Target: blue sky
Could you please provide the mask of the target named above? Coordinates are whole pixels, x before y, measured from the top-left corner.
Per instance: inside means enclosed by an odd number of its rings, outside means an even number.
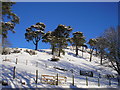
[[[59,24],[63,24],[69,26],[70,26],[73,28],[73,32],[79,31],[83,32],[85,36],[87,41],[91,38],[94,38],[102,34],[103,31],[108,28],[112,26],[112,27],[116,27],[118,24],[118,3],[116,2],[75,2],[52,2],[17,2],[13,7],[13,12],[17,14],[20,18],[20,24],[18,24],[15,28],[16,33],[14,34],[13,35],[10,31],[9,34],[9,39],[12,44],[13,44],[12,47],[28,48],[33,49],[34,49],[34,46],[32,42],[30,42],[28,43],[25,39],[24,35],[26,28],[27,28],[32,25],[37,23],[38,22],[43,22],[46,26],[45,32],[49,31],[53,31],[58,25]],[[42,49],[49,48],[50,48],[50,45],[45,43],[42,43],[40,40],[39,45],[39,49],[44,48]],[[72,32],[71,35],[72,37]]]

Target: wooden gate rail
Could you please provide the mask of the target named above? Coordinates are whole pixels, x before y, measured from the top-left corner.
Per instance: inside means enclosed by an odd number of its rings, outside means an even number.
[[[41,75],[41,82],[43,83],[52,84],[56,84],[57,80],[57,76],[47,75]],[[67,81],[67,77],[63,76],[58,76],[58,82],[61,83],[61,81],[67,82],[65,81]]]

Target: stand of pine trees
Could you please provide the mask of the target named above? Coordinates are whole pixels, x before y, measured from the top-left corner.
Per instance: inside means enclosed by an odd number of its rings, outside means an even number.
[[[69,26],[61,25],[63,24],[58,25],[56,29],[54,31],[50,31],[46,33],[44,32],[46,27],[44,23],[36,23],[36,24],[31,26],[26,29],[25,38],[28,42],[31,41],[32,41],[35,46],[35,50],[39,49],[38,48],[38,44],[41,39],[42,39],[42,41],[46,43],[50,43],[52,51],[52,55],[54,55],[56,52],[60,58],[62,52],[64,55],[65,53],[64,49],[68,46],[68,41],[70,42],[72,46],[75,46],[76,56],[78,55],[79,47],[84,47],[86,42],[85,37],[82,32],[75,32],[73,33],[73,37],[70,37],[70,33],[71,33],[73,29]],[[96,51],[96,56],[99,56],[100,58],[100,62],[101,66],[103,63],[103,59],[106,58],[108,59],[112,66],[114,70],[116,70],[119,76],[120,76],[120,27],[119,25],[117,29],[113,28],[112,27],[106,30],[105,31],[102,36],[92,39],[89,40],[88,43],[90,46],[90,61],[92,61],[92,56],[95,49]],[[14,29],[17,23],[18,25],[20,21],[20,20],[18,16],[14,13],[12,11],[12,6],[16,3],[14,2],[2,2],[1,8],[2,6],[2,21],[1,23],[2,27],[0,27],[0,32],[2,40],[2,47],[10,45],[10,44],[7,39],[8,31],[13,31],[11,32],[15,33]],[[1,4],[1,2],[0,3]]]

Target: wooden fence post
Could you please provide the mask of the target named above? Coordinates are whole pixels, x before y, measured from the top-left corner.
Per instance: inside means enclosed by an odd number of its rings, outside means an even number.
[[[38,62],[36,62],[36,67],[38,67]]]
[[[26,66],[27,64],[27,59],[26,61]]]
[[[118,81],[118,86],[120,86],[120,76],[117,77]]]
[[[36,81],[35,81],[37,85],[38,79],[38,70],[36,70]]]
[[[86,75],[86,86],[88,86],[88,79]]]
[[[47,64],[45,62],[45,68],[47,68]]]
[[[17,65],[18,60],[16,57],[16,63]]]
[[[14,65],[13,74],[13,79],[15,79],[15,77],[16,67]]]
[[[72,84],[74,87],[74,75],[72,75]]]
[[[57,86],[58,84],[58,74],[57,72],[56,84]]]
[[[43,80],[42,75],[41,74],[41,84]]]
[[[101,78],[101,74],[99,72],[99,78]]]
[[[109,77],[109,86],[111,86],[111,79]]]
[[[99,81],[100,78],[98,76],[98,86],[100,86],[100,79]]]

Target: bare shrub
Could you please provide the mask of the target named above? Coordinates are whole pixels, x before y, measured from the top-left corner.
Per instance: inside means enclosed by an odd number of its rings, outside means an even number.
[[[34,55],[38,54],[34,51],[36,50],[30,50],[26,49],[25,51],[24,49],[24,52],[29,53],[30,55]]]
[[[2,55],[12,54],[11,53],[11,49],[9,48],[3,48]]]
[[[14,49],[12,53],[20,53],[22,51],[16,49],[15,51]]]

